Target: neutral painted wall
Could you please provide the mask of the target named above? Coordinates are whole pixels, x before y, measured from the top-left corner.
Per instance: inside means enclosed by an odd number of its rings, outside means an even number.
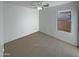
[[[79,48],[79,15],[78,17],[78,25],[77,36],[77,45]],[[78,6],[79,2],[77,2],[77,6],[78,16],[79,14],[79,4]]]
[[[0,1],[0,56],[3,56],[3,2]]]
[[[6,43],[21,37],[31,34],[35,32],[39,31],[39,12],[38,11],[33,9],[20,6],[18,6],[10,4],[5,4],[4,2],[4,26],[5,38],[4,43]]]
[[[76,2],[71,2],[73,3],[70,3],[58,6],[52,7],[45,9],[43,9],[43,10],[39,12],[39,21],[40,27],[39,27],[41,32],[43,32],[50,35],[55,37],[59,39],[67,42],[74,45],[77,45],[77,23],[78,19],[77,15],[78,17],[77,13]],[[72,24],[70,25],[72,25],[71,28],[71,33],[60,31],[57,30],[57,24],[56,19],[57,21],[56,15],[57,17],[57,11],[61,11],[59,10],[71,10],[72,13],[71,14],[72,16],[71,17],[72,21],[71,19]]]

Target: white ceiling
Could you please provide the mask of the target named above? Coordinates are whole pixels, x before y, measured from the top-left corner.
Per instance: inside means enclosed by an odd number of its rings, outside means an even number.
[[[20,6],[28,7],[32,8],[32,5],[39,2],[40,1],[5,1],[4,3],[12,4]],[[54,6],[60,5],[72,2],[70,1],[44,1],[44,3],[49,3],[51,8],[51,6]]]

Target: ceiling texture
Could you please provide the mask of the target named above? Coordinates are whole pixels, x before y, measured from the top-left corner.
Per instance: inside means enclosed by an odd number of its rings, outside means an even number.
[[[40,2],[40,1],[4,1],[4,3],[16,5],[21,6],[32,8],[33,8],[32,5],[33,5]],[[73,1],[42,1],[44,3],[48,3],[49,5],[49,7],[60,5],[68,3],[71,3]]]

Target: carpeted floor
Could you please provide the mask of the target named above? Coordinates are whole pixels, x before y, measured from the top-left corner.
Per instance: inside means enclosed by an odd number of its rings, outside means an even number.
[[[40,32],[35,33],[33,34],[19,39],[8,43],[6,44],[5,45],[5,55],[3,56],[8,57],[77,57],[78,56],[79,58],[79,49],[74,46],[71,45],[64,42],[53,37],[52,37]]]

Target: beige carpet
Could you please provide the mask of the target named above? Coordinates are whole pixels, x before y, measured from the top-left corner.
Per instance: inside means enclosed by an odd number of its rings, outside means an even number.
[[[79,56],[79,49],[74,46],[71,45],[64,42],[53,37],[47,35],[40,32],[35,33],[33,34],[19,39],[8,43],[6,44],[5,45],[5,55],[3,56],[12,57],[75,57]]]

